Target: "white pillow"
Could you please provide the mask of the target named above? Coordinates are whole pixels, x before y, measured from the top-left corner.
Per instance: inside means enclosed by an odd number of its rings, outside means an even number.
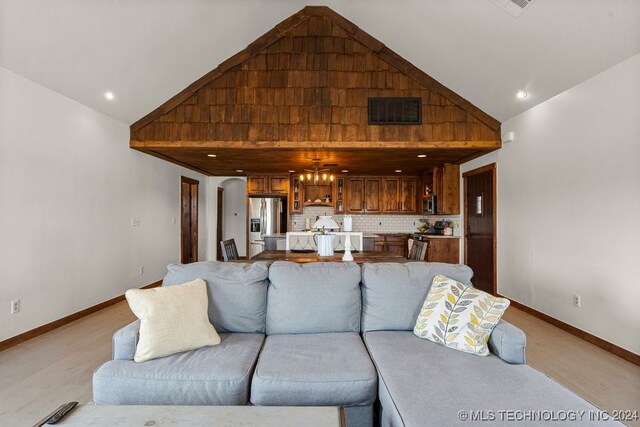
[[[510,304],[508,299],[495,297],[478,289],[466,286],[452,279],[440,275],[435,277],[414,327],[414,335],[465,352],[485,356],[489,354],[487,343],[492,331]]]
[[[139,338],[134,357],[135,362],[141,362],[185,351],[196,349],[205,346],[212,346],[220,343],[220,338],[207,316],[208,302],[206,284],[201,278],[184,284],[148,289],[131,289],[124,293],[132,311],[141,320]]]

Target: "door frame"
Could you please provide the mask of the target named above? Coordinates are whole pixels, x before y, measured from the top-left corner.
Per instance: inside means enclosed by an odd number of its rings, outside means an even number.
[[[463,186],[464,226],[464,232],[463,236],[464,240],[464,261],[467,262],[468,256],[468,244],[466,232],[468,221],[469,210],[468,210],[466,190],[467,188],[467,178],[470,176],[476,175],[490,171],[492,172],[492,196],[493,201],[492,205],[493,213],[493,222],[492,226],[493,230],[493,263],[492,267],[493,271],[493,284],[492,282],[493,295],[497,295],[497,214],[497,172],[496,174],[497,165],[495,162],[466,172],[462,173],[463,181]]]
[[[180,229],[181,233],[180,240],[180,257],[181,263],[185,264],[184,249],[183,245],[185,229],[184,216],[184,201],[186,194],[184,190],[184,184],[189,184],[190,213],[191,211],[190,222],[193,226],[189,236],[189,240],[193,257],[193,262],[198,261],[198,224],[199,192],[199,181],[181,175],[180,188]],[[191,198],[191,194],[195,194],[195,198]],[[195,186],[195,193],[192,191]]]
[[[216,240],[215,244],[216,252],[216,261],[222,261],[223,259],[220,243],[223,239],[223,213],[224,209],[223,202],[224,187],[217,187],[217,193],[216,226]]]

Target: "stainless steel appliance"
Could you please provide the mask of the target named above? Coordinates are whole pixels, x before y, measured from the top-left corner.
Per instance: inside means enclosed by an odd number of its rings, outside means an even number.
[[[428,198],[424,199],[423,200],[423,214],[429,215],[433,215],[437,214],[437,199],[435,195]]]
[[[249,259],[265,250],[264,236],[280,233],[286,233],[287,229],[287,197],[249,197],[248,227],[249,233]]]

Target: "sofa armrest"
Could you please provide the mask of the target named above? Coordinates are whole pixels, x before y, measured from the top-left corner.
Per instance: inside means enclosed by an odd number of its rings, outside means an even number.
[[[139,336],[140,320],[137,320],[117,331],[113,336],[112,341],[112,360],[133,360],[137,345]]]
[[[489,339],[488,344],[490,351],[505,361],[511,364],[525,364],[525,357],[526,335],[522,330],[503,320],[500,320],[492,332]]]

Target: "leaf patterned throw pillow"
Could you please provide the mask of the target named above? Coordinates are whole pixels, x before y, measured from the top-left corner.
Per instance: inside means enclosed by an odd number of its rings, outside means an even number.
[[[487,344],[490,334],[510,304],[508,299],[495,297],[487,293],[472,287],[468,287],[452,279],[440,275],[435,277],[414,327],[415,335],[457,350],[483,356],[489,355],[489,350]]]

